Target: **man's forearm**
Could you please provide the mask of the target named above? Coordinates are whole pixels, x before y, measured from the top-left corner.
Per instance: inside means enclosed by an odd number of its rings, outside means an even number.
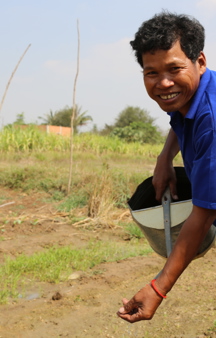
[[[216,217],[216,210],[209,210],[201,208],[194,206],[191,214],[185,222],[181,230],[175,245],[170,256],[167,261],[165,265],[163,270],[157,280],[157,285],[161,292],[165,294],[170,291],[172,287],[176,281],[185,269],[195,256],[209,229]]]
[[[169,161],[172,161],[174,158],[178,153],[180,149],[179,146],[177,137],[175,133],[172,128],[171,128],[168,134],[165,144],[161,153],[158,158],[159,160],[162,156],[165,160]]]

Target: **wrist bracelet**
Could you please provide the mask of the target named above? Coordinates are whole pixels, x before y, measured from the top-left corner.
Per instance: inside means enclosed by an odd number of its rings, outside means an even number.
[[[166,297],[167,299],[167,296],[162,294],[157,288],[155,285],[155,283],[156,279],[153,279],[150,284],[151,284],[152,287],[156,293],[160,296],[165,299]]]

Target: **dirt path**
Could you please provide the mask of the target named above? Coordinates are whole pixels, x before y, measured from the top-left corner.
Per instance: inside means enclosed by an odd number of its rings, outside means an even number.
[[[151,321],[138,323],[131,325],[123,321],[116,316],[116,312],[121,305],[122,297],[130,298],[133,294],[153,278],[163,265],[164,261],[155,254],[141,258],[132,258],[116,263],[108,263],[95,267],[91,274],[79,272],[78,278],[56,285],[45,283],[36,283],[27,290],[26,298],[12,301],[8,304],[0,306],[1,313],[0,320],[0,338],[30,338],[69,337],[74,338],[91,337],[108,337],[119,338],[123,337],[152,338],[216,338],[216,299],[215,288],[216,266],[216,249],[212,248],[203,258],[195,260],[183,275]],[[4,238],[0,243],[0,262],[5,254],[12,256],[22,252],[27,254],[44,249],[54,244],[65,245],[72,243],[81,246],[85,244],[88,239],[96,234],[91,232],[85,233],[68,225],[63,215],[56,214],[49,204],[44,204],[41,196],[30,197],[25,195],[20,195],[7,191],[3,191],[7,202],[14,201],[15,203],[0,209],[0,216]],[[104,234],[114,240],[115,236],[114,230],[110,230]],[[5,223],[6,215],[10,220]],[[22,223],[17,221],[22,216]]]

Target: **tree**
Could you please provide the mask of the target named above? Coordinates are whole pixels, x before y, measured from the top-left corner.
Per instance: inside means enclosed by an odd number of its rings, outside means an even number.
[[[75,114],[74,125],[74,131],[77,132],[77,128],[83,126],[85,126],[88,122],[93,121],[92,117],[90,115],[86,115],[87,111],[86,111],[82,113],[81,111],[81,107],[76,106]]]
[[[147,111],[138,107],[128,106],[123,110],[121,111],[115,120],[115,123],[112,125],[105,125],[104,129],[100,131],[100,135],[105,135],[116,136],[128,142],[153,143],[158,143],[163,141],[164,139],[161,133],[158,129],[154,124],[155,119],[151,117]]]
[[[101,130],[100,131],[100,135],[105,136],[110,135],[114,128],[114,125],[111,125],[105,124],[104,128]]]
[[[124,109],[124,110],[120,112],[115,121],[114,127],[117,127],[122,128],[130,125],[131,123],[136,122],[148,123],[152,125],[154,121],[154,118],[150,117],[149,113],[145,110],[138,107],[128,106]]]
[[[111,136],[116,136],[121,139],[125,140],[127,142],[131,142],[148,143],[152,144],[159,143],[164,141],[164,139],[161,134],[157,129],[157,128],[150,123],[137,122],[133,122],[128,126],[126,126],[122,128],[118,127],[114,128],[110,135]]]
[[[96,124],[93,124],[93,126],[90,132],[93,134],[98,134],[98,128]]]
[[[24,112],[16,115],[16,119],[14,123],[12,124],[19,125],[25,125],[24,116]]]
[[[71,122],[72,108],[67,106],[66,107],[54,113],[50,109],[50,113],[46,115],[46,117],[42,119],[44,120],[45,124],[52,125],[67,127],[71,127]],[[78,107],[76,104],[75,116],[73,126],[74,124],[74,132],[76,133],[78,132],[78,128],[85,125],[89,122],[93,120],[91,116],[90,115],[86,115],[87,111],[81,112],[82,107]]]

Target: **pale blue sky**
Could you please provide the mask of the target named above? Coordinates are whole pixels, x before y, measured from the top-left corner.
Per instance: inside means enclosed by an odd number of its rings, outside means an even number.
[[[76,100],[78,105],[86,112],[93,117],[93,121],[100,129],[106,124],[112,124],[120,111],[128,105],[138,106],[148,110],[151,116],[156,118],[156,124],[166,131],[169,127],[167,115],[147,96],[142,81],[140,69],[133,56],[129,43],[142,22],[164,9],[171,11],[193,15],[203,24],[206,30],[206,45],[205,49],[209,68],[216,69],[216,43],[215,39],[216,25],[216,0],[183,0],[179,2],[167,0],[141,0],[126,1],[121,0],[14,0],[0,0],[1,6],[1,18],[0,22],[1,42],[0,99],[3,94],[9,78],[17,62],[29,43],[32,44],[19,67],[10,85],[0,116],[0,125],[13,122],[18,114],[24,112],[26,122],[40,122],[37,117],[60,109],[67,105],[71,106],[74,80],[76,71],[77,37],[76,24],[79,19],[81,45],[80,58],[80,71],[78,79]]]

